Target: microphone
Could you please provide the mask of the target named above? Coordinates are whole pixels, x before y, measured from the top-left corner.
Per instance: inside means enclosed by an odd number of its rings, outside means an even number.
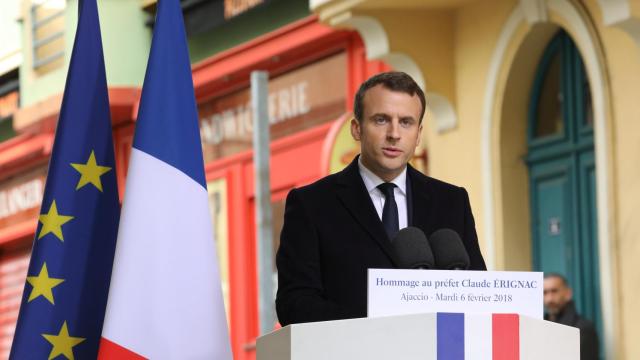
[[[406,227],[399,231],[392,242],[399,264],[399,268],[412,269],[430,269],[434,268],[434,257],[430,246],[424,233],[419,229],[415,227]]]
[[[466,250],[458,233],[450,229],[445,228],[435,231],[430,237],[429,241],[433,250],[436,268],[447,270],[465,270],[469,268],[470,264],[470,259]]]

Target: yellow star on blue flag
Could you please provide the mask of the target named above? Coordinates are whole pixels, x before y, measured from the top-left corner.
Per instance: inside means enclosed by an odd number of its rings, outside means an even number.
[[[57,205],[55,200],[53,200],[50,207],[48,213],[44,213],[40,215],[39,220],[42,224],[38,237],[39,240],[46,235],[51,233],[57,237],[60,241],[64,241],[62,230],[62,226],[73,219],[73,216],[62,215],[58,213]]]
[[[76,187],[76,191],[77,190],[88,184],[92,184],[102,193],[102,185],[100,177],[104,174],[111,170],[111,167],[103,166],[98,165],[96,161],[95,155],[93,150],[92,150],[88,160],[85,164],[71,163],[71,166],[81,174],[81,176]]]
[[[53,346],[49,355],[48,358],[50,360],[54,359],[60,355],[62,355],[70,360],[74,360],[74,355],[73,348],[77,345],[81,343],[86,340],[85,338],[77,337],[70,336],[68,329],[67,322],[65,321],[57,335],[49,334],[42,334],[43,337]]]
[[[46,263],[44,263],[38,275],[36,276],[28,276],[27,281],[32,287],[32,289],[27,302],[30,302],[41,296],[48,300],[53,306],[54,302],[52,289],[65,281],[61,279],[49,277],[49,275]]]

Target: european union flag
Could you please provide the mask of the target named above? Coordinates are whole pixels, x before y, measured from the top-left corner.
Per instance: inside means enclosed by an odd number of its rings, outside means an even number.
[[[96,359],[106,306],[120,213],[119,207],[108,96],[96,0],[80,0],[78,24],[44,195],[21,307],[10,357],[14,359],[54,359]]]

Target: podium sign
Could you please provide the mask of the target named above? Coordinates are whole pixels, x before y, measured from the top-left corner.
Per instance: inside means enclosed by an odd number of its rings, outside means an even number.
[[[470,271],[378,269],[368,269],[368,317],[375,317],[422,313],[511,313],[524,315],[538,319],[543,319],[543,272]]]

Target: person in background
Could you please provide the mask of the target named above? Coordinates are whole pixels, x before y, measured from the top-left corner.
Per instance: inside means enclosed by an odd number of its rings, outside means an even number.
[[[580,316],[577,312],[572,297],[573,293],[565,277],[556,273],[546,273],[544,277],[544,300],[545,312],[544,319],[554,322],[575,327],[580,330],[580,360],[597,360],[599,357],[599,345],[597,333],[592,322]]]

